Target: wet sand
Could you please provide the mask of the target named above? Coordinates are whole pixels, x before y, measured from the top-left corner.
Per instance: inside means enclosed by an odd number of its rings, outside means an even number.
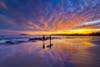
[[[50,41],[48,40],[45,41],[45,49],[43,49],[43,42],[41,41],[31,42],[33,41],[25,42],[21,43],[12,45],[0,45],[0,67],[100,67],[100,38],[98,37],[61,37],[58,39],[53,39],[52,42],[53,46],[50,48],[46,47],[48,46]]]

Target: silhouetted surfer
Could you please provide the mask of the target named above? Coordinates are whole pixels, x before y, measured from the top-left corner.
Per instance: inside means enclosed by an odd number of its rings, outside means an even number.
[[[45,48],[45,35],[43,35],[43,48]]]

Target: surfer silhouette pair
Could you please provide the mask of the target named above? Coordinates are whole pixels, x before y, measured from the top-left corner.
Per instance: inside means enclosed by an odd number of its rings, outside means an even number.
[[[52,44],[51,43],[51,34],[50,37],[50,44],[46,46],[45,45],[45,35],[43,35],[43,49],[47,47],[48,48],[50,48],[54,45]]]

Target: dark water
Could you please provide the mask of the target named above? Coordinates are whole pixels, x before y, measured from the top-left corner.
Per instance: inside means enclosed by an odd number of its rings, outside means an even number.
[[[53,46],[51,48],[47,47],[49,44],[49,40],[45,41],[45,48],[43,48],[43,42],[41,41],[31,42],[27,42],[19,44],[9,45],[0,45],[0,67],[100,67],[100,37],[93,37],[95,36],[87,37],[89,36],[81,37],[77,36],[71,37],[72,36],[68,37],[59,37],[59,39],[53,39],[52,42]]]

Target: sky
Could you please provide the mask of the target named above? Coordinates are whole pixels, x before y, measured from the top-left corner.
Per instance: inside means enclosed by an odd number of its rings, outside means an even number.
[[[28,31],[26,32],[30,31],[34,32],[43,31],[49,32],[50,31],[54,32],[55,31],[59,31],[77,29],[85,28],[86,29],[100,29],[100,0],[0,0],[0,33],[18,33]]]

